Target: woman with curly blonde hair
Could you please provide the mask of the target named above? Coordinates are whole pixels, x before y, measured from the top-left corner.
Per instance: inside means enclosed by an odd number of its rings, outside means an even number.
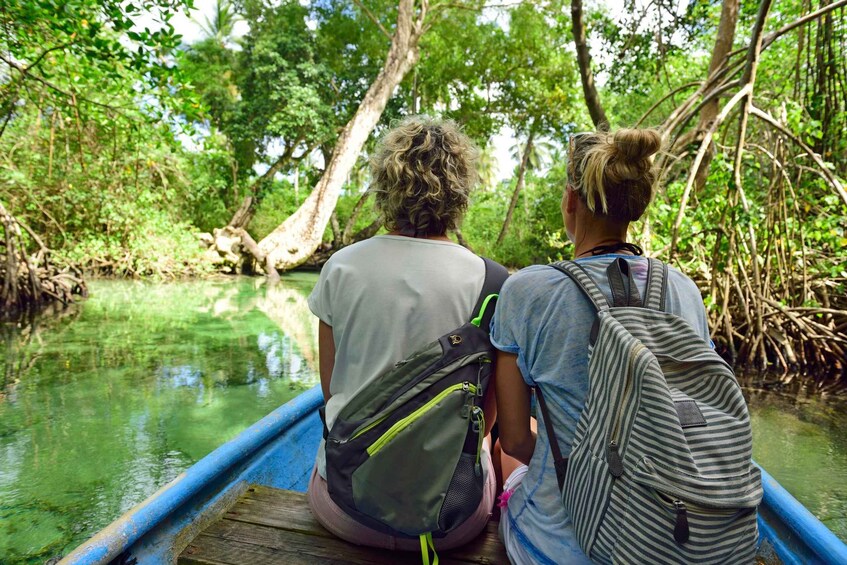
[[[325,400],[326,425],[330,429],[339,413],[356,391],[379,378],[398,362],[445,333],[468,322],[486,277],[484,260],[449,239],[446,232],[457,229],[468,207],[469,194],[477,180],[477,149],[453,122],[415,116],[405,119],[385,134],[371,158],[372,191],[387,232],[337,251],[324,266],[309,300],[310,309],[319,319],[320,380]],[[314,515],[330,532],[350,542],[389,549],[420,550],[419,540],[394,537],[358,523],[331,500],[327,491],[325,445],[321,443],[309,487],[309,500]],[[483,469],[487,475],[481,504],[470,518],[435,543],[438,549],[450,549],[472,540],[483,529],[489,518],[497,485],[486,448]],[[493,393],[482,404],[489,427],[495,417]]]

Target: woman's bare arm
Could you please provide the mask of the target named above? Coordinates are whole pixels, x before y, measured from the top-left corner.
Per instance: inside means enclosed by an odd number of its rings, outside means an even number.
[[[517,365],[517,355],[500,351],[497,356],[495,379],[497,410],[500,443],[504,452],[525,464],[529,464],[535,447],[536,435],[531,429],[530,420],[530,408],[531,396],[530,389],[526,384]]]
[[[484,436],[488,436],[497,418],[497,409],[495,385],[496,371],[496,363],[495,365],[495,373],[491,375],[490,381],[484,396],[482,405],[485,422]]]
[[[330,389],[330,383],[334,367],[335,355],[335,346],[332,327],[320,320],[319,325],[319,368],[321,387],[325,402],[329,400],[331,396]]]

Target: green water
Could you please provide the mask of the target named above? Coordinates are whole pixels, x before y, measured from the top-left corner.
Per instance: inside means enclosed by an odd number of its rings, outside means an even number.
[[[843,540],[847,541],[847,433],[847,397],[843,396],[824,398],[808,396],[801,392],[787,393],[767,392],[747,389],[746,394],[749,403],[753,433],[755,460],[814,514]]]
[[[67,552],[244,428],[317,382],[317,325],[305,302],[316,279],[315,275],[286,276],[280,285],[269,290],[257,279],[158,284],[118,281],[93,281],[90,300],[60,319],[43,319],[25,332],[4,326],[5,348],[0,342],[0,366],[6,367],[0,388],[0,563],[39,563]]]
[[[317,383],[317,326],[305,300],[317,277],[311,273],[285,276],[281,284],[269,289],[260,279],[230,279],[159,284],[119,281],[94,281],[91,299],[60,317],[44,317],[33,327],[2,326],[0,396],[0,563],[38,563],[66,553],[215,448],[275,408]],[[754,458],[841,537],[847,540],[847,434],[847,398],[819,399],[747,389],[754,431]]]

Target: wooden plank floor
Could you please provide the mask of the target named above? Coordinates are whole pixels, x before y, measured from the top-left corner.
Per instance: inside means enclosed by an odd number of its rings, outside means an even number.
[[[347,543],[333,536],[314,519],[309,509],[306,494],[255,485],[251,487],[223,517],[204,531],[183,551],[178,560],[178,565],[225,565],[316,564],[421,564],[421,553],[397,552],[368,548]],[[481,535],[471,543],[455,550],[439,552],[440,564],[509,564],[508,559],[497,532],[497,523],[491,521]]]

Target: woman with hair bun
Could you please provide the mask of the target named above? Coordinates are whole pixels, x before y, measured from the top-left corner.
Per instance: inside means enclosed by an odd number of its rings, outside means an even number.
[[[562,454],[567,455],[588,391],[588,354],[590,329],[596,317],[595,309],[576,284],[563,272],[548,266],[531,266],[510,277],[503,286],[492,326],[491,339],[499,351],[496,364],[496,390],[501,453],[495,446],[495,466],[499,461],[504,479],[500,531],[512,563],[589,563],[574,537],[570,516],[563,506],[545,426],[536,426],[531,416],[531,388],[541,387]],[[561,204],[566,234],[574,246],[574,259],[595,281],[610,300],[612,294],[604,271],[618,257],[626,259],[642,297],[646,286],[648,263],[638,246],[627,241],[628,225],[642,216],[653,197],[658,175],[652,158],[661,148],[661,134],[650,129],[623,129],[613,132],[573,134],[569,141],[568,181]],[[699,290],[689,278],[670,267],[665,309],[684,318],[707,343],[710,339],[705,310]]]
[[[471,140],[452,122],[415,115],[402,121],[383,136],[374,153],[370,164],[375,205],[388,232],[357,243],[336,252],[323,267],[318,281],[309,298],[310,309],[319,319],[320,379],[325,401],[326,426],[330,429],[340,412],[355,393],[384,374],[396,364],[440,336],[468,322],[484,283],[486,267],[481,258],[449,239],[446,232],[457,229],[467,209],[470,192],[476,182],[478,152]],[[420,540],[395,537],[360,524],[333,502],[327,491],[325,445],[322,441],[308,489],[310,507],[320,523],[338,537],[357,544],[390,549],[421,551]],[[497,484],[487,446],[483,451],[483,472],[486,479],[482,500],[474,515],[434,543],[438,550],[459,546],[475,538],[485,526],[492,511]],[[496,417],[493,387],[489,387],[482,406],[489,429]]]

